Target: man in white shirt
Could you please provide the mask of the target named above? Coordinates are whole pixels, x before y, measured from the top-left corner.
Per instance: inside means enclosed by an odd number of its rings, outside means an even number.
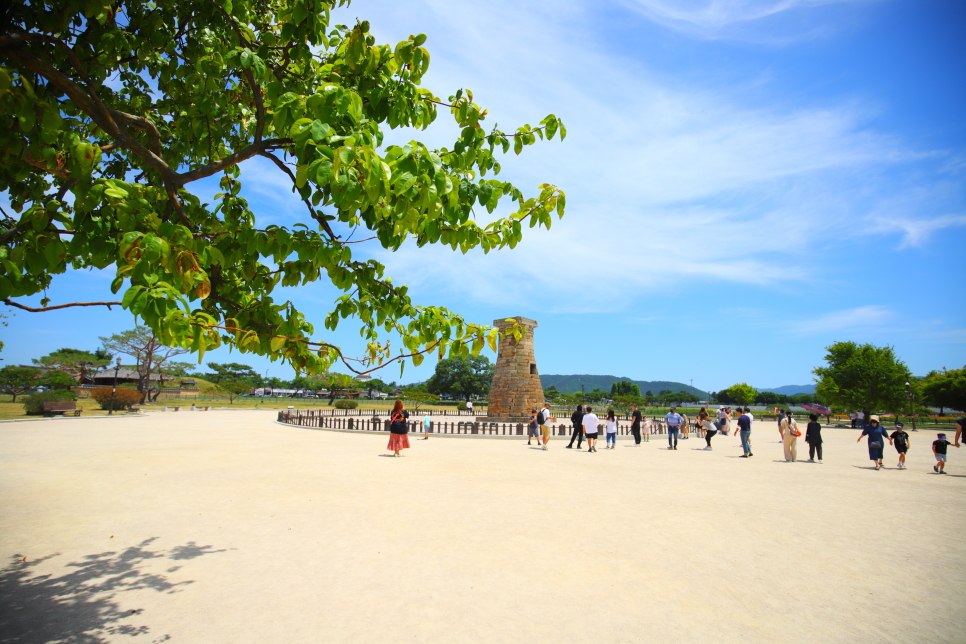
[[[473,409],[473,405],[472,401],[467,401],[466,406],[467,411],[471,413],[472,413]]]
[[[592,413],[592,407],[587,407],[582,420],[582,427],[588,442],[588,452],[596,452],[596,445],[598,434],[598,428],[599,420],[596,414]]]
[[[541,432],[541,436],[543,444],[543,450],[547,450],[551,434],[551,427],[549,423],[549,420],[551,416],[551,411],[549,403],[545,403],[544,408],[539,411],[538,418],[538,426]]]
[[[684,417],[677,413],[676,406],[672,406],[669,412],[664,419],[667,426],[668,434],[669,450],[676,450],[677,448],[678,438],[679,432],[684,421]]]

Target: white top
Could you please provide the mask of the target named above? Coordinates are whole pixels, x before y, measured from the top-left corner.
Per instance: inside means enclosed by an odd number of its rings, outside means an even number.
[[[745,415],[747,415],[752,422],[754,419],[754,417],[751,411],[745,413]]]
[[[586,433],[597,433],[598,431],[599,418],[594,413],[589,413],[584,415],[582,423],[583,428]]]
[[[616,433],[618,429],[618,424],[616,420],[606,420],[606,433]]]
[[[650,418],[648,417],[644,417],[642,425],[644,428],[649,429],[652,427],[652,422]]]
[[[717,411],[717,417],[720,419],[725,419],[727,415],[723,408],[719,408]]]
[[[467,411],[468,410],[472,410],[473,408],[473,403],[470,401],[469,400],[466,404]]]
[[[701,423],[705,431],[715,431],[716,429],[713,422],[709,419],[704,419]]]
[[[539,410],[538,415],[542,417],[544,423],[547,423],[550,416],[550,410],[546,408],[542,408],[544,409]]]

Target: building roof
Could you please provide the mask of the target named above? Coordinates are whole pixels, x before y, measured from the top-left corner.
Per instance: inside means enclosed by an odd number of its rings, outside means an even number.
[[[111,368],[95,373],[91,378],[96,382],[108,382],[113,381],[115,374],[115,370]],[[117,376],[118,380],[138,380],[140,377],[137,371],[133,369],[122,367],[117,372]],[[150,381],[156,381],[160,380],[160,374],[152,373],[149,378]],[[168,378],[169,381],[174,380],[173,378]]]

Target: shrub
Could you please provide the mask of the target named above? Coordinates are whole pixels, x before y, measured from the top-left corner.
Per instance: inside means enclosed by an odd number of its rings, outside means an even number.
[[[358,406],[358,401],[350,399],[342,399],[335,401],[334,406],[339,409],[356,409]]]
[[[43,415],[43,402],[68,402],[77,400],[77,394],[68,390],[53,390],[42,393],[35,394],[25,398],[22,403],[27,415]]]
[[[114,400],[114,404],[113,409],[116,411],[139,403],[141,399],[141,394],[136,391],[118,387]],[[109,410],[111,406],[112,387],[98,387],[91,390],[90,397],[97,401],[103,410]]]

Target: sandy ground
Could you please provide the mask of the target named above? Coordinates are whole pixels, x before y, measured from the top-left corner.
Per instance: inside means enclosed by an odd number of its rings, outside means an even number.
[[[894,451],[887,451],[887,470],[875,472],[853,430],[826,429],[825,464],[784,463],[774,423],[755,423],[753,459],[741,459],[738,438],[716,438],[714,451],[698,451],[704,441],[692,438],[669,452],[660,438],[636,448],[623,439],[614,451],[567,451],[559,438],[543,453],[520,440],[450,439],[414,440],[404,459],[385,457],[385,435],[357,435],[278,426],[271,412],[154,413],[141,418],[60,420],[0,425],[0,642],[180,642],[191,643],[412,642],[966,642],[966,449],[952,449],[948,476],[932,473],[931,434],[914,433],[908,471],[895,470]]]

